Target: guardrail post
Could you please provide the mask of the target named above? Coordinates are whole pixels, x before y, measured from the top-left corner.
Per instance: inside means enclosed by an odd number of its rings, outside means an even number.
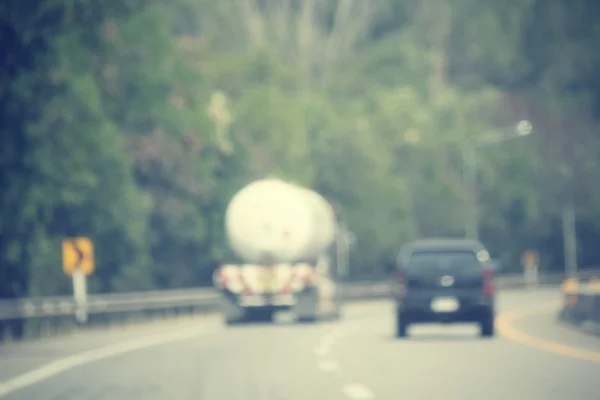
[[[538,282],[538,269],[537,265],[533,264],[531,265],[526,267],[524,273],[525,271],[524,276],[526,284],[528,287],[533,288],[537,286]]]

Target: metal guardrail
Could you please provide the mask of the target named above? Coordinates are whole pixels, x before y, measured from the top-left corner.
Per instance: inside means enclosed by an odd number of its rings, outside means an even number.
[[[87,312],[91,314],[135,311],[202,306],[217,302],[219,293],[214,289],[208,288],[194,289],[163,291],[152,291],[99,295],[90,295],[87,300]],[[34,318],[72,315],[77,308],[74,299],[69,296],[59,297],[30,298],[0,301],[0,320],[27,318]]]
[[[393,284],[392,279],[384,282],[380,281],[364,282],[349,287],[347,283],[344,289],[344,297],[349,300],[361,300],[382,298],[392,295],[394,282]],[[498,289],[514,289],[530,287],[530,283],[526,282],[522,274],[507,274],[496,277],[495,282]],[[566,278],[564,273],[559,272],[557,273],[550,273],[540,274],[535,284],[541,286],[550,285],[554,286],[562,284]],[[600,268],[581,270],[578,276],[583,281],[594,278],[600,278]]]
[[[203,310],[212,309],[216,310],[220,301],[220,295],[217,290],[210,288],[198,288],[164,291],[153,291],[89,295],[87,302],[87,312],[91,315],[134,312],[148,312],[160,310],[173,310],[194,309]],[[0,320],[33,319],[40,318],[67,317],[74,314],[76,306],[73,298],[69,296],[59,297],[27,298],[10,300],[0,300]],[[380,281],[345,283],[342,287],[342,296],[348,300],[373,299],[389,297],[392,292],[393,284],[392,279],[385,281]],[[516,288],[528,286],[521,274],[497,276],[496,283],[499,288]],[[563,273],[539,274],[537,284],[542,285],[562,283],[566,277]],[[579,278],[584,279],[600,277],[600,268],[580,271]]]

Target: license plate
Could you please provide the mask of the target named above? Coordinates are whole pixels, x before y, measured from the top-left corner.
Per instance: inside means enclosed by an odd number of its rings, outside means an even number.
[[[436,312],[453,312],[459,309],[459,303],[457,299],[452,297],[445,297],[443,298],[438,298],[434,299],[431,303],[431,309]]]
[[[240,299],[240,305],[245,307],[250,306],[262,306],[266,305],[270,303],[269,299],[265,296],[258,296],[254,295],[256,296],[245,296],[241,298]]]

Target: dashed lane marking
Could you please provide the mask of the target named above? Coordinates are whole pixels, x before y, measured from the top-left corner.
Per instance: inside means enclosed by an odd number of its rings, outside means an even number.
[[[339,365],[337,361],[331,360],[323,360],[319,362],[318,367],[320,370],[325,371],[337,371],[339,367]]]
[[[363,385],[357,384],[349,384],[342,387],[342,393],[350,399],[355,400],[371,400],[375,398],[374,394],[370,389]]]
[[[331,350],[329,346],[322,345],[318,345],[314,350],[315,355],[322,357],[326,356],[330,354]]]

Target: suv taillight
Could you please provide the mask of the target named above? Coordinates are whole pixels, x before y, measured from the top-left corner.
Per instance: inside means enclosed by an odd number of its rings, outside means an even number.
[[[403,299],[406,295],[406,283],[407,279],[405,274],[401,271],[396,271],[394,275],[395,275],[395,279],[397,283],[396,288],[397,289],[395,294],[398,299]]]
[[[406,280],[406,275],[401,271],[396,271],[395,274],[395,278],[398,284],[405,284]]]
[[[494,271],[487,269],[483,271],[483,294],[484,296],[489,297],[493,295],[495,290],[493,279],[494,277],[493,272]]]

